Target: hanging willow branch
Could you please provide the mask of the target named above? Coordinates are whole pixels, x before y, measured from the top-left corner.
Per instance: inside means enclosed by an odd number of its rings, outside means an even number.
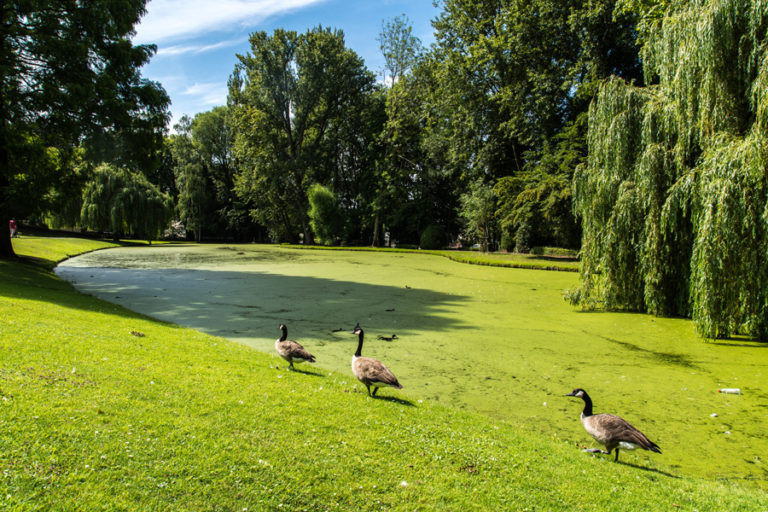
[[[603,84],[590,110],[589,158],[574,177],[574,209],[583,221],[581,288],[570,297],[585,307],[599,307],[692,317],[699,331],[710,338],[741,334],[768,339],[768,134],[768,0],[692,0],[653,25],[643,50],[647,83],[659,84],[641,89],[614,78]]]
[[[148,181],[144,175],[132,172],[126,169],[114,167],[108,164],[103,164],[96,168],[92,181],[87,184],[83,193],[83,204],[81,212],[81,222],[88,228],[104,231],[111,231],[116,240],[121,234],[130,234],[150,241],[158,236],[169,224],[173,214],[173,203],[171,198]]]

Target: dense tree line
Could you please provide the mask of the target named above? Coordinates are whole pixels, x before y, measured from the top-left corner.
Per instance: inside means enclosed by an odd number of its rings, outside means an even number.
[[[473,2],[443,1],[443,12],[434,22],[437,42],[427,50],[413,34],[406,17],[384,20],[379,40],[386,63],[386,80],[380,84],[345,42],[341,31],[318,27],[303,34],[281,30],[252,34],[250,53],[242,56],[231,78],[227,117],[236,195],[251,221],[265,228],[271,240],[365,244],[394,243],[420,245],[422,241],[443,245],[460,237],[485,247],[524,250],[543,244],[578,247],[581,233],[571,206],[571,183],[574,170],[586,156],[587,108],[601,80],[613,75],[641,83],[643,79],[636,42],[635,13],[617,9],[614,0],[539,0],[527,2],[498,0]],[[189,173],[196,169],[198,188],[210,181],[205,166],[174,150],[181,211],[191,222]],[[213,200],[209,182],[207,194],[198,190],[197,215],[222,219],[215,209],[225,203]],[[477,218],[481,190],[484,203],[482,221]],[[204,229],[200,219],[190,224],[193,229]],[[328,218],[333,230],[321,224]],[[324,205],[310,204],[311,196]]]
[[[384,21],[378,40],[386,62],[385,81],[379,83],[337,30],[319,27],[302,34],[284,30],[253,33],[249,53],[242,55],[230,79],[227,105],[179,121],[172,135],[163,137],[169,100],[160,86],[142,79],[138,71],[155,50],[150,46],[133,47],[129,38],[144,8],[144,1],[135,0],[118,6],[13,3],[2,11],[4,21],[2,55],[11,65],[3,67],[4,148],[12,148],[3,155],[3,216],[34,218],[58,225],[103,229],[107,225],[88,214],[91,183],[102,179],[104,171],[140,173],[173,201],[176,216],[195,240],[222,238],[380,245],[384,243],[443,245],[460,237],[489,247],[524,250],[543,243],[578,247],[580,228],[571,211],[571,173],[586,155],[586,108],[600,80],[610,75],[641,81],[633,12],[616,10],[613,0],[567,0],[443,2],[443,13],[434,21],[436,44],[424,49],[404,16]],[[482,230],[476,220],[478,192],[484,191]],[[30,168],[41,175],[19,184],[14,177],[27,176]],[[33,193],[44,202],[17,201]],[[110,183],[136,183],[117,178]],[[138,218],[124,226],[141,224]]]

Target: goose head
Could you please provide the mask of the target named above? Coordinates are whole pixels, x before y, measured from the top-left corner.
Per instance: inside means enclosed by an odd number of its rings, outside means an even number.
[[[567,396],[571,396],[580,398],[584,399],[587,395],[586,391],[580,388],[576,388],[578,389],[574,389],[571,393],[564,395]]]

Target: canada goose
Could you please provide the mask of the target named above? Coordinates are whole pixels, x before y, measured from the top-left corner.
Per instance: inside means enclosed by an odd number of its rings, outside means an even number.
[[[377,338],[377,339],[387,341],[392,341],[396,339],[399,339],[396,334],[392,334],[392,336],[390,337],[383,336],[379,335]]]
[[[609,454],[615,448],[615,457],[614,461],[618,461],[619,449],[634,450],[638,447],[661,454],[660,448],[642,433],[622,418],[611,414],[599,414],[593,415],[591,399],[584,389],[578,388],[564,396],[573,396],[583,399],[585,406],[581,416],[581,422],[588,433],[597,441],[605,446],[607,450],[593,449],[585,450],[592,453],[602,453]]]
[[[361,356],[364,338],[364,330],[357,324],[351,334],[357,334],[359,338],[357,350],[353,356],[351,365],[353,373],[359,381],[366,385],[369,396],[375,396],[379,387],[384,386],[390,386],[400,390],[402,386],[394,375],[386,366],[376,359]],[[371,386],[375,387],[371,394]]]
[[[289,362],[289,368],[294,369],[293,362],[315,362],[315,357],[310,354],[302,345],[295,341],[287,340],[287,328],[284,324],[280,324],[279,328],[282,332],[281,336],[275,343],[275,348],[279,355],[287,361]]]

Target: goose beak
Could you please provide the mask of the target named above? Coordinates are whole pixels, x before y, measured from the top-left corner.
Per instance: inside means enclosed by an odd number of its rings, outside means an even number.
[[[572,393],[569,393],[563,396],[575,396],[574,392],[570,392]]]

